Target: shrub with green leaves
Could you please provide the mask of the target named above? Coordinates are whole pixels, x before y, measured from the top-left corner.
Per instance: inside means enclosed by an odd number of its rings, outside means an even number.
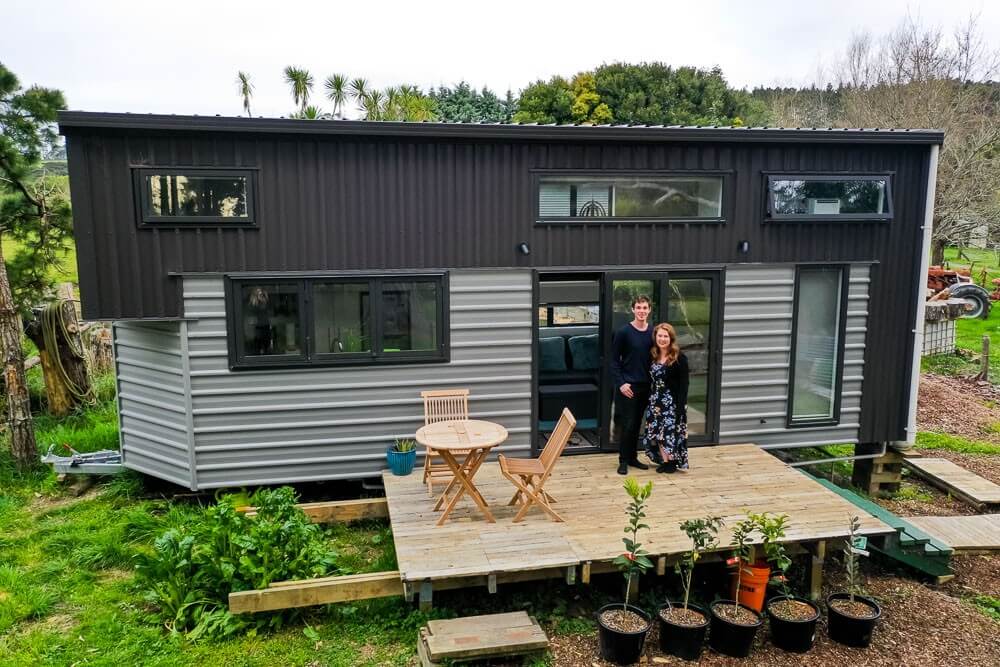
[[[228,596],[230,592],[263,588],[276,581],[326,576],[336,571],[336,553],[329,548],[322,528],[314,523],[295,505],[297,498],[292,487],[258,490],[250,499],[258,512],[253,518],[237,511],[233,498],[224,497],[200,519],[182,527],[169,530],[155,540],[153,553],[139,556],[138,581],[147,588],[147,599],[159,608],[158,619],[173,632],[184,633],[190,638],[225,636],[248,628],[279,627],[287,617],[284,613],[235,617],[228,612]]]

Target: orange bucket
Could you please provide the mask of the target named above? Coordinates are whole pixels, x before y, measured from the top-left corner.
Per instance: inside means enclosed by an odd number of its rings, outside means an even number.
[[[740,588],[738,602],[759,612],[762,611],[765,598],[767,585],[770,579],[770,566],[748,565],[744,567],[740,581]],[[733,599],[736,599],[736,576],[735,572],[732,576],[732,591]]]

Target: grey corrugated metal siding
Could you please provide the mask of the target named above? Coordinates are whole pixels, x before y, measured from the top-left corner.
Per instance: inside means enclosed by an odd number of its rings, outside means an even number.
[[[182,309],[177,272],[312,271],[494,267],[620,267],[640,265],[825,262],[878,262],[871,292],[868,357],[870,383],[865,394],[860,438],[866,442],[904,439],[908,402],[909,348],[921,278],[918,274],[929,147],[902,143],[862,143],[871,134],[792,133],[792,143],[741,143],[733,133],[682,135],[713,141],[586,141],[579,137],[586,129],[527,140],[516,133],[472,139],[475,128],[462,128],[463,137],[419,136],[417,129],[398,136],[306,133],[306,125],[294,125],[301,134],[223,131],[178,121],[176,131],[141,129],[142,117],[135,128],[66,127],[84,315],[91,319],[180,317]],[[534,182],[539,170],[718,170],[729,174],[724,224],[536,224]],[[140,228],[136,225],[129,165],[258,167],[258,226],[254,228]],[[764,223],[764,175],[765,171],[893,172],[894,219],[887,223]],[[516,251],[521,241],[530,244],[530,256]],[[749,254],[736,250],[745,239]]]
[[[184,309],[188,322],[195,453],[199,488],[378,476],[385,467],[385,449],[396,438],[411,438],[424,421],[420,390],[456,387],[470,388],[470,416],[502,423],[511,435],[500,451],[528,452],[530,448],[531,378],[531,272],[510,270],[491,272],[450,272],[450,362],[440,364],[231,372],[228,365],[224,289],[222,277],[185,277],[183,284]]]
[[[128,467],[188,487],[195,488],[191,466],[191,440],[185,392],[185,366],[180,322],[114,322],[113,335],[118,390],[120,437],[124,463]]]
[[[836,426],[786,428],[790,371],[795,268],[790,266],[747,265],[728,267],[726,274],[723,343],[723,359],[720,401],[720,443],[753,442],[766,447],[796,447],[825,444],[859,443],[868,313],[868,295],[871,273],[869,265],[850,266],[840,421]]]

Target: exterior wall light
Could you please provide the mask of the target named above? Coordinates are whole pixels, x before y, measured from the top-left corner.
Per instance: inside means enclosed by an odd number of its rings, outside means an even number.
[[[737,248],[739,253],[744,255],[749,253],[750,247],[749,241],[745,240],[741,240],[738,244]]]
[[[517,247],[517,249],[521,254],[526,255],[530,255],[531,251],[530,246],[525,242],[521,242]]]

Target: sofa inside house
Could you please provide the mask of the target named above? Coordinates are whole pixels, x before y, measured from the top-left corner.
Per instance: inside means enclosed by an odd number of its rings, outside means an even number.
[[[568,407],[577,419],[579,431],[597,429],[599,411],[601,360],[600,340],[598,326],[574,326],[540,327],[538,335],[539,379],[539,427],[543,430],[553,427],[563,408]]]

